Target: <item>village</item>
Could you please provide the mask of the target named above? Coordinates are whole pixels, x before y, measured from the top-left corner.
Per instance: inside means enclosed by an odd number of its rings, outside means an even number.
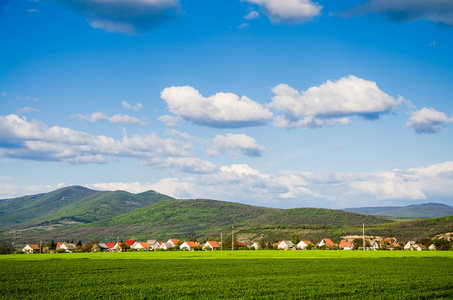
[[[124,242],[120,241],[106,243],[94,241],[87,243],[60,242],[54,243],[27,244],[20,252],[29,254],[34,253],[61,253],[84,252],[112,252],[135,251],[194,251],[198,250],[207,251],[214,251],[231,249],[231,242],[206,241],[205,243],[200,243],[196,241],[181,241],[178,239],[170,239],[166,241],[149,240],[141,242],[133,239],[129,239]],[[235,241],[234,246],[234,250],[410,250],[414,251],[431,250],[436,250],[435,243],[417,243],[416,241],[398,242],[396,238],[384,238],[376,237],[372,239],[365,238],[365,243],[362,238],[352,236],[335,243],[330,238],[323,238],[319,243],[315,244],[310,241],[296,239],[297,243],[289,240],[284,240],[274,243],[261,241],[253,243],[249,245],[243,242]]]

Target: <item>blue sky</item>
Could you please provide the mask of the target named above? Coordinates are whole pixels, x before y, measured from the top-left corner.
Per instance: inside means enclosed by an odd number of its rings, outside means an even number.
[[[48,191],[68,185],[79,185],[102,190],[122,189],[135,193],[151,189],[179,198],[209,198],[270,207],[318,207],[335,208],[440,202],[453,205],[453,55],[453,2],[446,1],[373,0],[369,1],[251,0],[207,1],[163,0],[82,0],[0,1],[0,199]]]

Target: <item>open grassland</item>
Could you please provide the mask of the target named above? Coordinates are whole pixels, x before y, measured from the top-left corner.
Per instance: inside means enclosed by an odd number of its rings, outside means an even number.
[[[103,299],[123,298],[134,299],[174,298],[193,299],[272,299],[282,297],[292,299],[332,297],[350,299],[412,299],[453,298],[453,252],[332,251],[236,251],[233,255],[226,251],[209,252],[93,253],[81,254],[9,255],[0,256],[0,299],[80,298]]]

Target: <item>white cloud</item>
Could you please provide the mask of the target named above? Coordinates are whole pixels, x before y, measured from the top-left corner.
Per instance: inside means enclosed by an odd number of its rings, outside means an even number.
[[[141,126],[145,126],[149,124],[137,118],[129,116],[130,115],[122,115],[118,114],[111,117],[108,117],[104,114],[100,112],[96,112],[89,115],[75,115],[72,117],[79,119],[80,121],[91,122],[97,122],[106,121],[111,123],[132,124],[137,124]]]
[[[176,116],[167,115],[163,115],[158,118],[158,120],[164,123],[165,123],[166,126],[170,127],[174,127],[178,126],[178,122],[182,119],[180,117]]]
[[[153,159],[145,160],[144,163],[146,165],[157,168],[171,168],[176,169],[182,172],[188,173],[201,174],[206,174],[214,172],[218,169],[216,165],[208,161],[205,161],[195,157],[170,157],[163,160],[161,159]]]
[[[438,201],[447,200],[453,198],[453,162],[446,162],[425,167],[369,173],[346,173],[326,171],[316,173],[308,172],[283,172],[272,174],[263,173],[245,164],[236,164],[221,167],[214,172],[193,174],[189,177],[164,178],[155,183],[121,182],[85,184],[89,188],[107,190],[125,190],[133,193],[137,193],[152,190],[178,198],[204,198],[238,202],[255,205],[285,208],[290,207],[335,207],[340,208],[369,205],[378,206],[386,205],[395,201],[412,203],[418,201],[434,199]],[[56,186],[38,186],[26,188],[19,188],[9,181],[5,184],[0,183],[0,198],[3,198],[50,191],[56,189]],[[59,187],[66,185],[62,183]]]
[[[4,184],[0,183],[0,199],[5,199],[18,197],[28,195],[34,195],[40,193],[45,193],[53,191],[64,187],[69,185],[62,183],[55,185],[39,185],[21,186],[13,184]]]
[[[265,151],[265,148],[259,145],[256,140],[244,134],[228,134],[224,136],[222,135],[217,135],[212,141],[212,146],[206,151],[210,155],[216,156],[220,155],[226,151],[228,151],[231,157],[237,158],[238,152],[251,157],[256,157],[261,156],[263,151]]]
[[[249,25],[248,23],[242,23],[236,28],[240,29],[244,29],[250,26]]]
[[[345,117],[354,115],[369,119],[377,119],[380,115],[394,111],[399,103],[378,88],[376,82],[368,81],[351,75],[334,82],[328,80],[327,82],[317,87],[312,87],[307,90],[300,93],[293,88],[285,84],[279,84],[272,90],[276,95],[268,106],[284,112],[284,115],[276,118],[274,122],[275,126],[280,127],[291,127],[310,128],[322,126],[339,125],[346,125],[350,124],[349,120]]]
[[[21,113],[28,113],[39,112],[40,110],[35,108],[29,107],[24,107],[20,109],[16,112]]]
[[[171,157],[193,156],[191,144],[173,139],[163,139],[155,135],[124,137],[121,141],[105,136],[96,136],[62,127],[56,126],[50,127],[36,120],[30,122],[15,115],[0,116],[0,155],[6,157],[50,161],[60,161],[72,163],[104,163],[107,156],[132,157],[143,159],[158,158],[164,159]]]
[[[319,15],[323,7],[320,5],[310,0],[244,0],[251,3],[258,4],[262,8],[266,15],[270,18],[272,22],[279,23],[298,23],[308,21]]]
[[[244,15],[244,19],[247,20],[253,20],[259,18],[260,18],[260,14],[256,11],[250,11],[245,17]]]
[[[437,133],[445,129],[448,123],[453,122],[453,117],[449,118],[443,113],[437,111],[433,108],[427,108],[425,107],[420,110],[412,112],[408,122],[407,121],[406,126],[412,129],[417,133]]]
[[[152,28],[162,23],[170,21],[176,18],[180,12],[180,5],[179,0],[129,0],[129,1],[115,0],[53,0],[58,4],[66,6],[76,11],[85,15],[89,24],[94,28],[98,28],[110,32],[114,32],[126,34],[133,34],[139,32],[147,32]]]
[[[197,90],[189,86],[181,86],[179,87],[171,87],[164,89],[161,93],[161,98],[166,101],[169,110],[174,114],[184,120],[199,125],[220,128],[233,128],[262,125],[272,118],[272,113],[260,104],[244,96],[240,98],[236,95],[231,93],[218,93],[208,98],[203,97]]]
[[[134,105],[129,104],[127,101],[123,101],[122,104],[123,108],[130,109],[135,110],[133,111],[138,111],[142,109],[143,109],[143,105],[141,103],[137,103]]]
[[[453,24],[453,2],[448,0],[419,0],[415,1],[411,0],[371,0],[363,5],[357,6],[350,11],[345,13],[345,16],[353,16],[366,14],[370,13],[381,14],[393,21],[404,22],[409,22],[419,20],[427,20],[435,23],[444,24],[452,26]]]

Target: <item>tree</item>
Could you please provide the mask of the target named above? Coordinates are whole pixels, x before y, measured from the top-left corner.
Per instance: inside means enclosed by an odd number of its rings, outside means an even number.
[[[123,242],[124,243],[120,243],[120,248],[123,250],[121,251],[126,251],[130,249],[130,247],[127,243]]]
[[[49,248],[51,250],[55,250],[56,248],[56,244],[52,238]]]
[[[76,245],[77,246],[82,246],[82,242],[83,241],[79,240]]]
[[[0,254],[10,254],[14,252],[15,250],[14,246],[8,243],[4,242],[3,242],[1,243],[0,244]]]
[[[296,245],[300,242],[300,239],[298,235],[295,235],[292,241],[293,244]]]

